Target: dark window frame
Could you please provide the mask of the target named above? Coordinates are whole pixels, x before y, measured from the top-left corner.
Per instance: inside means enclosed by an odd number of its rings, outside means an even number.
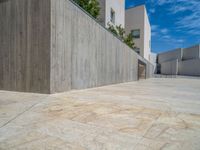
[[[115,23],[115,16],[116,14],[113,8],[111,8],[110,11],[110,20],[114,25]]]
[[[140,29],[133,29],[135,30],[131,30],[131,35],[132,33],[133,38],[138,39],[140,38]],[[137,33],[138,31],[138,34],[133,34],[136,32]]]

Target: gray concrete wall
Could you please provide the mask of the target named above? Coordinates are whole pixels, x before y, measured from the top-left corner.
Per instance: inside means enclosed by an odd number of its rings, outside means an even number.
[[[80,89],[137,80],[137,71],[138,59],[140,59],[146,63],[147,67],[147,77],[152,77],[152,65],[143,58],[138,55],[131,49],[84,12],[68,0],[4,0],[0,2],[0,43],[0,90],[10,90],[27,92],[50,93],[62,92],[73,89]]]
[[[178,75],[183,75],[196,76],[200,76],[200,45],[196,45],[191,47],[182,49],[178,49],[171,51],[159,54],[158,57],[158,63],[161,64],[161,74],[172,75],[176,75],[178,72]],[[176,62],[176,60],[177,58],[178,62]],[[169,61],[170,60],[172,61]]]
[[[50,0],[0,0],[0,90],[10,90],[15,91],[34,92],[49,93],[50,89],[50,52],[49,54],[50,46]]]
[[[178,62],[179,64],[178,59],[175,60],[169,61],[161,63],[161,74],[168,75],[177,75],[178,73]]]
[[[176,49],[174,50],[158,54],[158,63],[160,64],[164,62],[178,59],[178,61],[181,61],[182,59],[182,49]]]
[[[179,74],[182,75],[196,76],[200,76],[200,59],[190,59],[192,60],[188,60],[179,62]]]
[[[143,58],[138,55],[131,49],[126,45],[91,18],[76,6],[67,0],[52,0],[52,42],[51,73],[51,93],[65,91],[67,87],[67,89],[80,89],[93,87],[111,84],[124,82],[133,81],[137,80],[137,67],[138,59],[140,59],[147,64],[147,77],[152,77],[152,65],[147,61]],[[71,64],[71,70],[63,71],[62,67],[65,66],[68,68]],[[70,56],[66,54],[71,54]],[[62,38],[66,36],[66,38]]]
[[[184,60],[193,59],[200,59],[200,45],[196,45],[188,48],[184,48],[183,51],[183,55],[182,59]]]

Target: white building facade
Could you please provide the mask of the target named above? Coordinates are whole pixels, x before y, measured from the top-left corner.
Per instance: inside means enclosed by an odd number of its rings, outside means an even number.
[[[145,59],[150,60],[151,48],[151,28],[148,17],[145,5],[141,5],[139,6],[130,8],[126,10],[125,15],[125,30],[127,34],[132,33],[133,37],[134,37],[135,49],[139,54],[145,58]]]
[[[100,11],[100,15],[98,19],[100,20],[101,24],[105,26],[106,27],[108,27],[108,23],[114,25],[121,25],[124,29],[125,25],[125,0],[99,0],[100,5],[101,9]]]
[[[115,25],[113,26],[119,25],[117,26],[121,25],[124,29],[125,27],[126,34],[132,33],[132,34],[134,38],[135,47],[135,51],[137,52],[143,57],[148,60],[150,60],[151,54],[151,28],[148,17],[145,5],[141,5],[136,7],[128,8],[130,9],[125,10],[125,0],[99,0],[101,10],[100,11],[100,15],[98,19],[102,25],[106,27],[107,28],[109,27],[108,24]]]

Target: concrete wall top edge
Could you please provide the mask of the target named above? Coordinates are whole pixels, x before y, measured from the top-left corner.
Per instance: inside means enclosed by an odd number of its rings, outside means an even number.
[[[76,3],[72,0],[66,0],[64,1],[69,1],[77,7],[83,12],[87,15],[100,26],[106,31],[110,33],[111,34],[121,42],[125,45],[131,50],[138,56],[142,58],[144,60],[150,63],[147,59],[137,53],[131,48],[126,44],[117,36],[104,26],[99,22],[97,21],[99,20],[97,20],[86,11],[82,8]],[[140,7],[142,7],[146,8],[145,5],[140,5]]]
[[[162,55],[174,52],[175,51],[182,50],[182,48],[177,48],[172,50],[171,50],[159,53],[156,55]]]
[[[196,44],[189,47],[185,48],[182,49],[188,49],[196,47],[199,47],[200,49],[200,44]]]

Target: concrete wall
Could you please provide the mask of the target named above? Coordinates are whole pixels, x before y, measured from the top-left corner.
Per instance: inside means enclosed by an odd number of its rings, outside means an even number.
[[[125,0],[99,0],[100,5],[101,7],[100,16],[99,18],[102,23],[105,27],[108,27],[108,23],[112,24],[110,20],[111,16],[110,18],[111,7],[115,12],[115,24],[112,25],[122,25],[122,27],[125,27]]]
[[[183,51],[183,55],[182,59],[184,60],[193,59],[200,59],[200,45],[196,45],[188,48],[184,48]]]
[[[192,60],[188,60],[179,62],[179,74],[181,75],[196,76],[200,76],[200,59],[190,59]]]
[[[79,89],[99,86],[111,84],[124,82],[133,81],[137,80],[137,71],[138,59],[140,59],[147,64],[147,77],[152,77],[152,65],[141,57],[136,54],[135,52],[113,35],[87,15],[81,10],[69,1],[65,0],[52,0],[52,41],[52,48],[55,43],[59,42],[56,48],[51,50],[53,52],[51,61],[52,63],[52,75],[51,85],[58,85],[56,86],[51,86],[51,93],[64,91],[65,89],[64,85],[68,85],[68,88],[75,89]],[[66,63],[67,60],[68,65],[71,65],[71,70],[64,72],[62,68]],[[71,54],[71,59],[66,55],[67,54]],[[60,88],[59,84],[63,84],[63,88]],[[59,64],[57,67],[53,67],[55,64]],[[57,42],[54,40],[53,39],[58,39]],[[62,38],[66,36],[69,38]],[[62,80],[59,76],[63,77]],[[71,75],[71,81],[69,81]],[[66,76],[69,79],[65,79]]]
[[[1,0],[0,3],[0,90],[24,91],[25,92],[37,92],[48,93],[50,90],[50,52],[49,54],[50,46],[50,0]]]
[[[177,75],[178,73],[178,59],[174,60],[161,63],[161,74],[168,75]]]
[[[170,51],[159,54],[158,55],[158,63],[160,64],[164,62],[178,59],[178,61],[181,61],[182,59],[182,49],[177,49]]]
[[[140,5],[142,6],[139,6],[127,9],[125,13],[125,29],[127,34],[129,34],[132,30],[139,29],[140,29],[140,38],[136,39],[134,39],[135,45],[136,47],[140,48],[140,55],[149,60],[149,57],[151,49],[151,29],[145,6],[144,5]]]
[[[51,93],[61,92],[73,89],[80,89],[137,80],[138,59],[142,60],[147,66],[147,77],[152,77],[152,65],[143,58],[138,55],[131,49],[112,34],[109,32],[69,0],[5,0],[0,3],[0,75],[0,90],[11,90],[28,92]]]
[[[161,66],[161,74],[174,75],[175,75],[175,72],[177,72],[178,75],[183,75],[196,76],[200,76],[200,46],[198,45],[182,49],[178,49],[171,51],[159,54],[158,57],[158,62]],[[177,70],[174,68],[177,68],[178,72],[176,71],[172,71],[173,70]],[[177,59],[178,61],[179,62],[175,63]],[[177,66],[178,63],[178,68]]]

